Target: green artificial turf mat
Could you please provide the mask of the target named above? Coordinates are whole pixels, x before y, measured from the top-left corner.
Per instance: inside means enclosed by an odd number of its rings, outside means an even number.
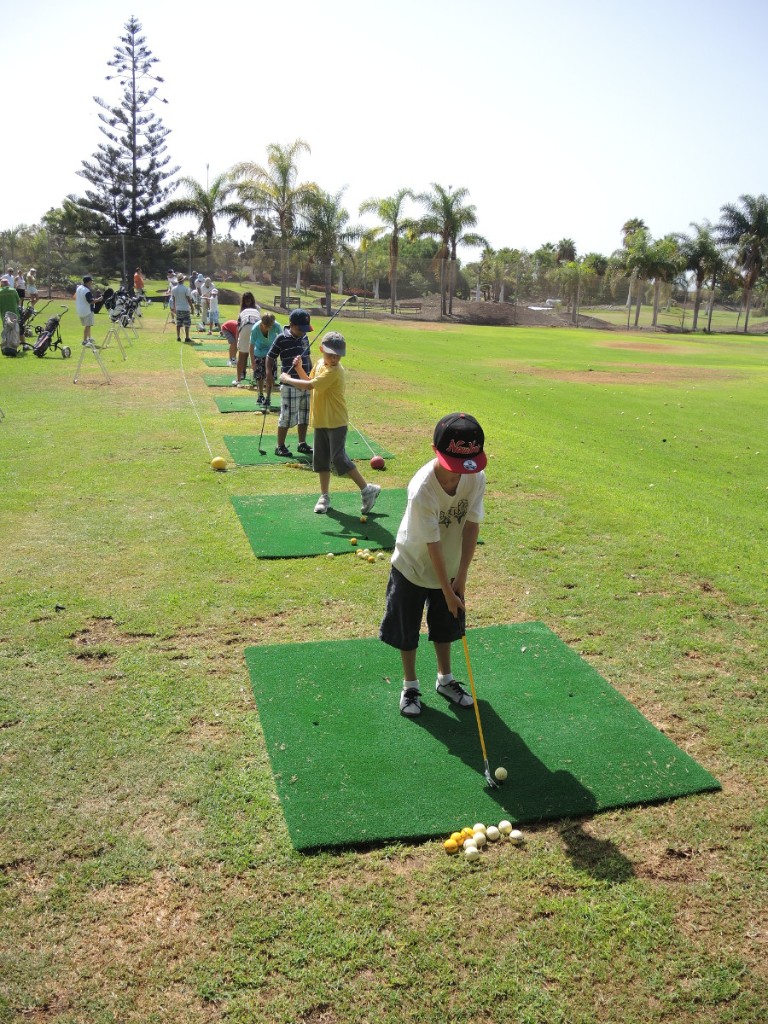
[[[204,374],[203,379],[206,385],[210,387],[235,387],[231,382],[235,379],[236,369],[231,367],[229,374]]]
[[[227,396],[222,397],[214,396],[214,401],[221,413],[245,412],[249,412],[253,413],[260,412],[262,407],[258,405],[257,398],[259,394],[255,390],[250,393],[243,394],[242,392]],[[279,413],[279,408],[274,405],[270,411],[275,413]],[[261,430],[261,422],[258,420],[258,429]],[[232,391],[238,391],[234,387]]]
[[[203,359],[203,363],[207,366],[212,367],[226,367],[230,365],[227,357],[207,357]],[[236,370],[233,366],[232,370]]]
[[[409,719],[399,715],[400,653],[374,638],[248,647],[245,655],[274,776],[293,845],[299,850],[444,835],[476,821],[525,823],[587,815],[601,810],[667,799],[719,788],[719,782],[648,722],[635,708],[541,622],[469,630],[468,639],[485,740],[492,769],[501,764],[509,770],[508,780],[495,791],[486,786],[474,709],[458,709],[434,692],[434,655],[423,637],[419,658],[424,708],[420,717]],[[466,679],[462,645],[453,650],[455,676]]]
[[[331,499],[332,505],[327,514],[315,514],[314,506],[318,496],[315,477],[308,484],[307,493],[298,495],[261,495],[231,498],[233,505],[254,552],[258,558],[308,557],[329,553],[354,555],[358,549],[391,550],[394,546],[396,533],[406,505],[407,493],[405,489],[382,490],[372,512],[368,514],[366,523],[360,523],[360,493],[351,483],[332,480]],[[359,540],[356,546],[350,544],[352,538]],[[374,569],[366,563],[364,569]]]
[[[287,437],[286,444],[294,454],[293,458],[287,459],[273,455],[277,443],[276,434],[269,434],[265,432],[260,445],[259,436],[247,435],[225,436],[224,441],[235,463],[240,466],[259,466],[283,464],[294,462],[311,466],[312,458],[297,452],[298,441],[293,427]],[[382,455],[385,459],[395,457],[379,444],[364,435],[355,428],[350,428],[347,435],[345,448],[352,460],[370,460],[372,455]],[[313,433],[308,431],[307,440],[311,447],[313,443]],[[259,455],[259,446],[266,452],[265,456]],[[368,482],[378,482],[374,479]]]
[[[193,347],[196,352],[228,352],[229,346],[225,343],[205,342],[207,343],[193,342]]]

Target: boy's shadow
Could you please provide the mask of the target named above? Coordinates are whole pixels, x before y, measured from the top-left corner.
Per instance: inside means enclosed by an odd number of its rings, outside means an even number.
[[[634,876],[633,864],[609,841],[597,840],[584,831],[582,824],[569,819],[591,816],[598,807],[592,792],[567,770],[552,770],[536,757],[518,734],[510,729],[487,701],[479,700],[478,705],[491,771],[500,764],[508,769],[508,779],[496,789],[488,787],[487,793],[512,821],[529,823],[566,818],[567,822],[560,830],[568,855],[575,866],[598,879],[614,882],[625,881]],[[483,760],[474,709],[457,707],[436,694],[430,704],[422,702],[422,714],[411,721],[426,729],[447,748],[450,755],[459,759],[478,773],[478,786],[483,782]]]
[[[368,513],[367,522],[361,524],[360,516],[347,513],[330,507],[325,515],[339,524],[342,530],[332,530],[322,531],[327,535],[334,536],[353,537],[374,543],[385,549],[393,549],[395,544],[395,537],[383,523],[384,519],[389,523],[393,517],[386,515],[380,515],[375,512]]]

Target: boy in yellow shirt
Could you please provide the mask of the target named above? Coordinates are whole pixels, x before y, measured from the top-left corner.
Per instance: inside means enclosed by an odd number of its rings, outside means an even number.
[[[340,359],[346,355],[346,343],[342,334],[331,331],[323,337],[320,347],[323,357],[313,367],[309,376],[303,368],[301,356],[295,357],[294,368],[300,377],[295,378],[286,373],[281,374],[280,383],[311,392],[310,425],[314,432],[313,470],[319,474],[320,496],[314,508],[315,513],[326,513],[330,505],[330,480],[332,466],[339,476],[349,476],[361,491],[361,513],[366,514],[372,510],[381,490],[378,485],[368,484],[346,452],[345,445],[348,428],[348,415],[345,397],[345,372]]]

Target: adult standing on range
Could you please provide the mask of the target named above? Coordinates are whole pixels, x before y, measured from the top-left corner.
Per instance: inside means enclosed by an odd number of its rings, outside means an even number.
[[[85,275],[75,293],[75,307],[83,328],[83,345],[92,345],[91,329],[95,322],[94,303],[97,297],[92,293],[92,276]]]
[[[309,375],[312,368],[307,333],[313,330],[308,312],[302,309],[296,309],[290,315],[289,324],[274,342],[267,355],[267,392],[271,393],[274,377],[274,370],[279,358],[282,372],[295,379],[300,379],[294,364],[295,357],[300,356],[304,372]],[[306,442],[310,403],[308,390],[300,390],[284,384],[281,388],[281,404],[278,422],[276,456],[292,459],[293,455],[285,443],[289,427],[296,425],[299,443],[297,449],[299,453],[311,455],[314,450]]]
[[[183,326],[185,333],[185,343],[190,342],[191,313],[191,296],[190,291],[185,282],[184,274],[180,272],[177,276],[177,282],[171,289],[170,304],[175,316],[175,321],[177,336],[177,341],[181,342],[180,331]]]

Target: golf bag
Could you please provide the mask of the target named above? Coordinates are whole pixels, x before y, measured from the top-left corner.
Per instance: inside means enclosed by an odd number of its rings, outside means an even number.
[[[24,349],[21,345],[18,317],[13,312],[6,312],[3,319],[2,332],[2,342],[0,348],[3,355],[10,357],[16,357],[20,349],[23,354]]]
[[[110,289],[105,290],[103,305],[109,311],[110,321],[125,328],[131,326],[135,317],[142,314],[138,311],[140,300],[133,296],[125,289],[121,287],[117,292]]]
[[[106,288],[104,292],[92,305],[93,313],[99,313],[103,306],[108,309],[112,309],[114,305],[114,298],[115,294],[114,290],[110,288]]]
[[[67,312],[67,307],[63,307],[62,313],[49,318],[44,327],[37,326],[35,330],[39,337],[33,347],[32,351],[38,358],[42,358],[51,349],[60,351],[63,358],[69,358],[72,350],[67,346],[63,345],[60,330],[60,322],[63,315]]]
[[[29,304],[25,307],[21,305],[19,313],[19,330],[22,346],[27,349],[33,347],[26,344],[24,339],[33,337],[33,331],[30,323],[37,315],[51,303],[47,303],[38,310],[33,305]]]

